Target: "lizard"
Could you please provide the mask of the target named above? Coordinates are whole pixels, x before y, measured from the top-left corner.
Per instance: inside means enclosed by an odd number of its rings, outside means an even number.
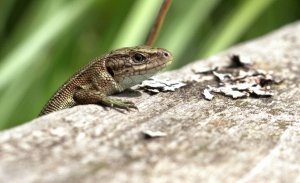
[[[40,116],[56,111],[72,107],[77,105],[92,104],[100,104],[106,106],[129,110],[131,108],[137,108],[133,102],[109,97],[112,95],[123,91],[126,89],[138,84],[154,75],[172,62],[173,58],[172,54],[168,50],[161,48],[155,48],[147,46],[138,46],[134,47],[128,47],[115,50],[101,57],[98,57],[91,61],[68,79],[53,95],[43,108],[39,115]]]

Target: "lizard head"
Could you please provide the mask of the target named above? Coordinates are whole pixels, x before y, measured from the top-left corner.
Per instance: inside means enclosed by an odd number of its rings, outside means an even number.
[[[132,47],[124,48],[113,51],[106,56],[106,68],[108,72],[114,79],[117,83],[121,85],[122,88],[127,88],[138,84],[152,76],[164,68],[172,62],[173,58],[171,53],[165,49],[161,48],[154,48],[146,46],[140,46],[136,47]]]

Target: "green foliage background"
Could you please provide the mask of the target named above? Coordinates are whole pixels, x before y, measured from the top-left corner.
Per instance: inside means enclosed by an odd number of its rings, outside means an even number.
[[[25,1],[9,0],[0,0],[0,129],[8,128],[25,122],[35,117],[49,98],[66,79],[79,68],[95,57],[115,48],[138,45],[142,45],[163,0],[128,0],[124,1],[110,0],[29,0]],[[177,0],[173,1],[155,46],[169,49],[175,55],[175,61],[169,69],[176,69],[194,60],[209,56],[239,42],[255,38],[300,18],[300,1],[294,0],[192,0],[183,1]]]

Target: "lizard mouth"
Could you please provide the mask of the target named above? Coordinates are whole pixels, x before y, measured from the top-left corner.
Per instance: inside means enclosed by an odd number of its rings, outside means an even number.
[[[171,64],[173,60],[173,57],[171,53],[165,49],[161,48],[159,48],[160,52],[161,61],[162,60],[164,60],[167,65]]]
[[[160,60],[158,61],[152,62],[144,65],[136,66],[131,69],[134,71],[130,72],[129,71],[124,74],[127,76],[136,76],[141,75],[139,76],[146,75],[153,75],[158,72],[162,70],[166,67],[171,64],[172,60],[163,60],[165,61]],[[115,76],[117,76],[116,74]]]

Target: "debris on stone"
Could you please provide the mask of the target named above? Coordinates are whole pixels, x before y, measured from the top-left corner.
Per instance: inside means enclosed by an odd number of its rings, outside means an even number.
[[[152,94],[156,94],[160,92],[166,92],[170,91],[174,92],[176,88],[177,89],[180,88],[186,85],[186,84],[179,81],[167,79],[163,79],[151,78],[150,79],[143,81],[141,85],[139,85],[139,89],[143,89],[143,90]]]
[[[231,61],[231,65],[229,67],[237,68],[238,67],[247,67],[251,66],[250,67],[254,64],[252,60],[251,61],[250,57],[243,56],[237,55],[233,55],[230,57]]]
[[[202,93],[205,99],[209,100],[209,101],[213,99],[214,95],[210,93],[211,89],[206,89],[208,88],[204,89],[203,93]]]
[[[251,94],[255,94],[256,96],[265,97],[270,97],[274,95],[274,93],[265,89],[266,88],[263,88],[259,85],[258,85],[251,87],[249,90],[249,91]]]
[[[192,73],[193,72],[196,74],[210,74],[214,71],[217,71],[218,69],[218,67],[214,66],[216,67],[208,67],[202,68],[192,69]]]
[[[167,134],[163,132],[159,131],[145,130],[146,131],[142,131],[142,132],[144,139],[150,139],[163,137],[167,136]]]
[[[242,57],[238,55],[234,55],[230,57],[231,62],[228,66],[224,67],[217,67],[209,72],[195,72],[193,73],[200,74],[204,73],[205,75],[209,74],[214,76],[218,82],[217,86],[208,86],[204,89],[202,93],[205,99],[212,100],[214,96],[212,93],[216,93],[231,97],[234,99],[250,97],[270,97],[274,95],[274,92],[270,90],[270,85],[275,84],[279,84],[284,80],[274,76],[272,72],[267,72],[263,70],[257,69],[254,68],[251,59],[244,56]]]
[[[226,81],[227,80],[232,80],[233,78],[233,76],[229,73],[219,73],[215,71],[213,71],[212,74],[222,82]]]
[[[184,78],[183,82],[185,83],[189,83],[194,82],[201,83],[206,81],[210,81],[215,78],[214,77],[213,75],[206,75],[206,74],[201,76],[200,78],[198,74],[191,74],[193,75],[189,75],[185,78]]]
[[[250,95],[247,92],[243,91],[235,90],[233,85],[225,85],[227,86],[217,87],[211,87],[211,90],[216,93],[224,94],[225,96],[229,96],[233,98],[233,99],[242,98],[248,97]]]

